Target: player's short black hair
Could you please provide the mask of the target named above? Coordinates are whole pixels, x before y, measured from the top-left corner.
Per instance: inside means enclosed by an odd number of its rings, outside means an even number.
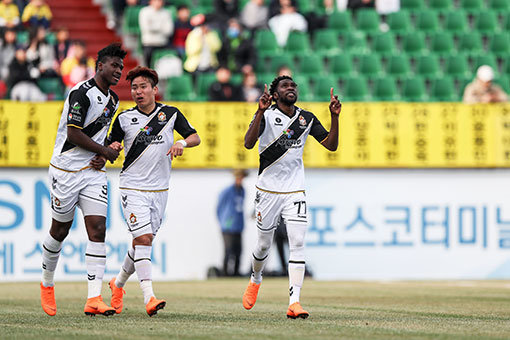
[[[157,72],[149,68],[145,67],[138,66],[133,69],[129,71],[125,79],[131,83],[136,78],[140,76],[145,78],[151,83],[152,87],[156,86],[158,84],[159,78]]]
[[[116,42],[109,45],[99,51],[97,55],[96,65],[96,69],[97,71],[98,64],[99,62],[104,63],[107,58],[114,57],[118,57],[122,59],[124,59],[127,54],[127,52],[121,49],[121,43]]]
[[[280,81],[287,79],[291,80],[293,81],[292,77],[291,77],[287,75],[283,75],[275,78],[272,82],[270,86],[269,92],[272,97],[276,91],[278,85]]]

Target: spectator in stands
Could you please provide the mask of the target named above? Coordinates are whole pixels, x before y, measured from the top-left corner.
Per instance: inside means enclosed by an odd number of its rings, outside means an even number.
[[[46,41],[46,30],[43,26],[31,28],[29,38],[29,46],[26,52],[27,61],[38,68],[41,77],[47,78],[48,77],[58,77],[58,64],[56,60],[53,47]]]
[[[384,16],[391,13],[400,11],[400,0],[375,0],[375,6],[376,10],[379,14]]]
[[[9,76],[7,80],[7,85],[11,92],[11,100],[26,101],[46,101],[46,95],[38,88],[36,81],[40,75],[38,69],[27,61],[26,56],[26,51],[22,48],[18,48],[15,53],[15,57],[12,61],[9,67]]]
[[[348,0],[323,0],[323,5],[325,14],[328,15],[332,14],[333,12],[340,11],[345,11],[347,8],[347,4]]]
[[[2,33],[5,28],[13,28],[17,27],[20,23],[20,13],[17,5],[13,3],[13,0],[2,0],[0,4],[0,30]]]
[[[258,29],[262,29],[267,27],[268,15],[268,7],[264,5],[264,0],[250,0],[244,7],[241,12],[240,19],[242,25],[253,32]]]
[[[256,74],[252,71],[243,73],[242,89],[244,101],[249,102],[257,102],[262,94],[262,87],[257,83],[257,79]]]
[[[174,26],[171,14],[168,10],[163,7],[164,3],[163,0],[150,0],[149,5],[141,9],[139,16],[139,22],[141,33],[141,41],[143,50],[145,66],[151,67],[152,55],[154,51],[168,46],[170,37],[173,33]]]
[[[57,31],[56,36],[56,42],[54,46],[55,57],[56,57],[58,63],[61,64],[63,60],[67,57],[71,43],[70,39],[69,38],[69,33],[68,29],[64,27],[60,27]]]
[[[29,4],[25,8],[22,15],[22,22],[24,25],[36,27],[38,26],[42,26],[48,29],[51,23],[52,15],[50,8],[45,2],[44,0],[31,0]]]
[[[280,14],[281,11],[282,3],[286,3],[279,0],[271,0],[269,6],[269,18],[271,18],[275,16]],[[291,0],[291,5],[298,9],[298,4],[296,0]]]
[[[14,58],[16,51],[18,47],[16,40],[16,31],[12,28],[8,28],[4,33],[2,39],[0,43],[0,79],[5,81],[8,77],[9,71],[9,66]]]
[[[92,77],[95,72],[95,64],[94,59],[87,57],[85,43],[81,41],[75,41],[70,48],[68,57],[63,60],[60,70],[63,82],[69,89],[81,81]]]
[[[239,0],[214,0],[214,21],[223,32],[226,29],[227,23],[231,18],[237,18],[239,14]]]
[[[308,28],[307,20],[301,14],[296,11],[296,7],[292,6],[291,0],[280,0],[280,14],[275,16],[270,19],[268,23],[270,28],[273,32],[275,34],[278,45],[281,47],[285,46],[290,32],[293,31],[297,31],[306,32]]]
[[[362,8],[374,8],[375,6],[375,0],[348,0],[348,2],[347,6],[349,9],[356,10]]]
[[[287,76],[292,77],[292,71],[289,66],[285,65],[283,65],[279,67],[277,71],[277,76]]]
[[[192,31],[193,27],[190,22],[190,9],[185,5],[180,5],[177,9],[177,16],[176,20],[172,44],[181,58],[184,58],[185,54],[185,45],[188,34]]]
[[[187,36],[185,48],[186,52],[186,60],[184,64],[184,69],[188,72],[206,72],[215,69],[218,65],[217,53],[221,48],[221,41],[217,33],[209,28],[204,15],[200,14],[192,18],[191,23],[192,25],[197,26]]]
[[[211,84],[209,90],[209,101],[243,101],[243,96],[241,91],[239,87],[231,83],[231,72],[228,68],[221,66],[216,72],[217,81]]]
[[[237,19],[230,19],[228,23],[228,27],[223,40],[221,49],[218,54],[219,63],[229,68],[233,73],[246,72],[252,71],[256,63],[257,55],[252,39],[250,37],[248,32],[243,31],[242,27]]]
[[[508,99],[507,95],[500,86],[493,83],[494,76],[494,70],[489,65],[483,65],[478,68],[475,79],[471,83],[467,85],[464,91],[463,102],[468,104],[481,103],[487,103],[506,102]]]

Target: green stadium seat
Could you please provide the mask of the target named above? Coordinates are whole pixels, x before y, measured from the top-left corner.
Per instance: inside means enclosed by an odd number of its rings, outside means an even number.
[[[196,97],[197,101],[207,101],[208,99],[208,91],[211,84],[216,81],[216,77],[215,73],[198,73],[196,79],[196,84],[195,89]]]
[[[169,78],[167,83],[167,87],[165,93],[165,100],[180,101],[191,101],[195,99],[195,94],[193,90],[192,81],[190,74],[184,74],[178,77]]]
[[[400,1],[401,7],[402,9],[411,10],[419,10],[425,7],[425,5],[424,0],[402,0]]]
[[[290,68],[290,69],[294,69],[293,64],[294,66],[294,62],[292,56],[288,54],[284,53],[285,54],[270,56],[269,59],[269,69],[268,71],[273,73],[276,74],[278,70],[281,66],[286,66]]]
[[[451,10],[453,7],[453,1],[451,0],[429,0],[428,5],[429,3],[429,8],[433,9],[437,11],[441,11]]]
[[[427,9],[423,9],[416,13],[416,29],[425,32],[433,32],[438,30],[439,24],[437,12],[433,10]]]
[[[423,102],[427,100],[427,96],[426,94],[424,81],[419,77],[409,77],[404,80],[402,86],[401,97],[404,101],[413,102]]]
[[[330,90],[332,86],[338,93],[338,83],[336,78],[330,75],[319,76],[313,77],[314,87],[313,95],[315,101],[324,102],[330,102]]]
[[[298,71],[302,74],[309,76],[323,74],[324,72],[324,66],[321,57],[317,54],[308,54],[306,55],[298,56],[299,67]]]
[[[391,32],[397,35],[401,35],[401,34],[409,31],[412,26],[409,14],[409,12],[405,10],[402,10],[388,14],[387,19],[387,24],[389,25]]]
[[[468,28],[468,24],[467,15],[465,11],[458,9],[445,13],[443,28],[448,31],[454,33],[458,33],[465,32]]]
[[[437,55],[444,56],[452,53],[454,49],[454,41],[451,34],[449,32],[441,31],[440,32],[436,32],[432,34],[429,38],[430,38],[430,50]]]
[[[443,102],[451,102],[458,101],[458,97],[455,88],[453,80],[449,77],[441,77],[443,76],[432,79],[430,93],[430,97],[432,101]]]
[[[16,42],[20,45],[25,46],[29,44],[29,32],[24,30],[20,31],[17,31],[16,34]]]
[[[50,96],[54,100],[65,100],[64,92],[65,92],[63,84],[60,78],[41,78],[37,80],[37,84],[41,91]]]
[[[369,78],[373,78],[377,77],[381,74],[382,70],[381,62],[379,55],[373,53],[370,54],[365,54],[360,56],[359,63],[358,72],[364,76]]]
[[[510,30],[510,11],[504,14],[503,13],[502,24],[501,30],[507,32],[509,32]]]
[[[353,28],[351,13],[351,11],[343,11],[341,12],[334,12],[328,16],[327,23],[327,27],[334,30],[338,32],[350,32]]]
[[[489,51],[495,55],[497,57],[502,57],[506,56],[510,54],[510,38],[509,34],[505,32],[506,33],[497,33],[493,35],[489,38]]]
[[[286,52],[295,55],[304,53],[308,53],[311,51],[309,37],[308,33],[304,32],[292,31],[289,35],[285,48]]]
[[[346,78],[352,75],[354,70],[352,60],[352,56],[348,53],[342,53],[329,58],[329,73],[339,77]]]
[[[424,51],[425,47],[425,36],[423,32],[416,31],[408,32],[402,36],[402,48],[404,52],[411,56],[414,56],[420,54]]]
[[[379,31],[379,27],[380,21],[378,13],[372,9],[360,9],[356,11],[356,26],[358,30],[368,33],[374,33]]]
[[[424,54],[426,55],[421,55],[417,57],[416,62],[416,68],[415,73],[421,76],[426,79],[430,79],[437,76],[439,74],[440,68],[438,57],[433,54]]]
[[[383,76],[376,79],[374,81],[373,89],[372,94],[372,98],[376,101],[396,101],[399,99],[396,86],[395,79],[387,76]]]
[[[210,12],[214,11],[214,0],[198,0],[198,6],[199,6],[205,9],[209,12]],[[241,5],[240,8],[242,8]]]
[[[367,44],[366,38],[364,33],[359,31],[352,31],[341,34],[342,41],[342,45],[343,49],[348,51],[352,53],[363,53],[369,51]]]
[[[171,49],[160,49],[162,50],[157,50],[153,52],[152,57],[151,64],[151,66],[154,70],[157,61],[163,57],[172,55],[177,56],[177,54],[175,50]]]
[[[386,67],[386,73],[398,79],[402,79],[406,77],[410,74],[410,65],[408,57],[404,54],[396,54],[391,56],[388,60]]]
[[[470,55],[469,58],[471,62],[473,73],[474,74],[478,68],[479,67],[483,65],[487,65],[491,66],[494,70],[498,70],[498,64],[496,59],[492,54],[484,52],[483,52],[479,54]]]
[[[191,9],[193,6],[192,0],[172,0],[172,5],[176,7],[177,7],[181,5],[185,5]]]
[[[340,50],[340,45],[339,36],[337,32],[331,29],[322,29],[316,31],[313,41],[314,51],[324,57],[329,56],[340,53],[341,49]]]
[[[476,13],[475,18],[474,24],[474,28],[479,32],[486,35],[494,32],[499,28],[497,24],[498,20],[496,15],[494,11],[489,10],[485,10]]]
[[[277,43],[275,36],[273,32],[269,30],[258,30],[255,32],[254,43],[260,58],[265,58],[265,57],[279,53],[280,50]]]
[[[143,6],[127,6],[124,12],[124,20],[123,31],[128,34],[137,35],[141,34],[140,33],[139,20],[138,21],[139,15],[139,13],[142,7]]]
[[[446,57],[444,69],[444,73],[454,79],[463,79],[471,76],[471,72],[469,68],[467,59],[466,55],[462,54],[453,54]]]
[[[510,55],[507,55],[507,56],[503,58],[501,67],[502,73],[503,73],[510,76]]]
[[[480,11],[484,8],[484,4],[483,0],[460,0],[460,8],[464,9],[470,13],[474,13]]]
[[[372,51],[377,53],[383,56],[387,56],[394,53],[396,49],[394,34],[390,31],[389,32],[379,33],[374,36],[372,46]]]
[[[510,2],[507,0],[488,0],[488,8],[489,8],[498,13],[503,13],[510,12]]]
[[[312,101],[314,100],[312,90],[311,92],[310,83],[310,79],[307,75],[299,74],[292,77],[298,86],[298,92],[299,100],[302,101]]]
[[[57,40],[55,32],[47,31],[46,36],[45,38],[49,45],[55,45],[57,42]]]
[[[305,0],[297,0],[298,9],[300,13],[305,14],[313,12],[315,12],[316,8],[316,6],[315,1]]]
[[[494,80],[494,84],[495,83],[502,87],[502,88],[508,95],[510,92],[510,78],[506,75],[500,75]]]
[[[478,53],[483,51],[483,47],[482,40],[480,33],[476,32],[466,32],[458,35],[458,44],[457,49],[461,52],[472,54],[474,53]]]
[[[356,101],[358,102],[369,101],[370,97],[369,98],[367,83],[364,77],[357,76],[355,77],[346,78],[345,82],[343,94],[341,94],[342,98],[339,98],[344,101]]]

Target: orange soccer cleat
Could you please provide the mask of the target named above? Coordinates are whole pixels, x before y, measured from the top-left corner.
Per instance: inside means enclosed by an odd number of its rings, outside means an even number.
[[[54,287],[44,287],[42,283],[40,283],[41,301],[41,305],[43,309],[48,315],[52,316],[56,315],[57,310],[55,298],[54,293]]]
[[[258,284],[255,283],[250,280],[249,284],[246,289],[243,296],[243,304],[244,308],[248,310],[251,309],[254,305],[257,299],[258,292],[260,287],[260,283]]]
[[[117,314],[121,314],[123,307],[123,295],[125,294],[125,290],[116,286],[115,283],[116,278],[115,277],[110,280],[109,285],[110,288],[112,293],[111,301],[111,305],[115,310]]]
[[[165,307],[166,303],[166,301],[157,299],[153,296],[146,305],[146,310],[149,316],[152,317],[152,316],[157,314],[157,311],[162,309]]]
[[[94,316],[97,314],[101,314],[107,316],[113,315],[117,312],[114,308],[110,307],[103,302],[101,295],[95,297],[87,299],[87,300],[86,304],[84,308],[84,312],[85,314],[90,316]]]
[[[296,319],[296,318],[300,318],[305,319],[309,317],[309,313],[305,310],[302,307],[299,302],[296,302],[289,306],[289,307],[287,311],[287,318]]]

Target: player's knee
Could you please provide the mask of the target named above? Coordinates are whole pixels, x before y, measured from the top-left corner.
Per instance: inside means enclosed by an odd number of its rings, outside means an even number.
[[[106,233],[106,228],[105,224],[100,223],[96,223],[91,225],[87,228],[89,239],[94,242],[104,242]]]
[[[133,239],[133,247],[137,245],[150,246],[152,245],[153,235],[151,234],[143,234],[145,235],[141,235]]]
[[[70,228],[72,224],[72,221],[68,222],[60,222],[54,219],[53,218],[52,224],[50,230],[50,235],[55,239],[62,242],[67,236],[69,232]]]

